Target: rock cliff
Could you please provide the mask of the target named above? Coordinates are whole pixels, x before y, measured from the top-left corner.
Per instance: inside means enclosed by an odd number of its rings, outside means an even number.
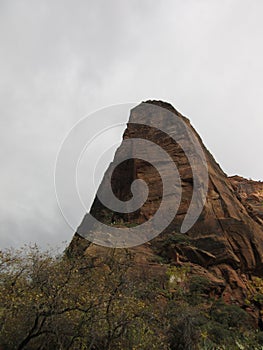
[[[169,225],[157,237],[141,246],[130,248],[135,255],[135,264],[149,265],[151,269],[156,268],[161,275],[163,270],[154,258],[159,257],[164,264],[173,264],[178,265],[187,263],[191,264],[193,273],[207,276],[214,283],[214,291],[227,302],[237,303],[245,308],[245,303],[251,287],[248,282],[253,275],[263,277],[263,183],[245,179],[238,176],[228,177],[223,171],[206,148],[187,118],[183,116],[169,104],[161,101],[147,101],[147,104],[160,107],[158,111],[159,128],[151,127],[150,122],[151,115],[145,115],[145,110],[140,108],[143,103],[132,110],[123,139],[143,138],[160,146],[171,157],[179,172],[181,181],[182,197],[177,214]],[[114,169],[111,181],[113,193],[122,201],[128,201],[131,197],[131,185],[135,179],[142,179],[147,183],[149,190],[148,198],[139,209],[131,213],[118,213],[104,206],[96,196],[90,214],[110,227],[129,227],[133,225],[139,225],[151,219],[160,206],[163,194],[161,177],[155,168],[147,162],[132,156],[134,150],[130,149],[130,159],[115,167],[116,160],[123,149],[122,144],[117,151],[114,159],[104,177],[99,190],[104,191],[106,186],[105,179],[110,170]],[[172,138],[161,130],[162,123],[168,123],[164,120],[165,110],[169,110],[173,115],[182,119],[198,139],[206,158],[208,175],[208,189],[206,199],[201,214],[195,224],[185,233],[181,233],[181,227],[187,214],[193,196],[194,174],[198,172],[202,164],[196,159],[194,167],[189,163],[188,153],[194,153],[191,149],[191,141],[187,133],[179,129],[171,117],[167,126],[172,133],[180,133],[184,149]],[[76,233],[68,249],[70,253],[90,255],[105,254],[108,248],[100,248],[93,245]],[[138,118],[147,121],[147,125],[137,124]],[[168,164],[163,164],[164,172],[170,173]],[[200,205],[202,198],[197,196],[195,205]],[[170,198],[169,193],[165,197],[170,207]],[[79,232],[84,228],[82,223],[77,231]],[[199,179],[200,187],[203,179]]]

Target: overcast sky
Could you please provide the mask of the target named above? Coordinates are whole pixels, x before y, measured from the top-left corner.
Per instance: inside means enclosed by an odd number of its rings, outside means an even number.
[[[182,113],[189,117],[210,150],[225,172],[263,181],[262,148],[263,111],[262,103],[263,91],[263,0],[170,0],[162,1],[140,0],[69,1],[0,0],[0,36],[1,40],[0,63],[0,159],[1,163],[0,182],[0,247],[19,246],[25,243],[36,242],[42,246],[59,244],[63,241],[70,241],[74,231],[65,222],[57,205],[53,182],[54,166],[58,149],[65,136],[75,123],[92,112],[108,105],[152,99],[162,99],[170,102]],[[112,143],[120,141],[121,132],[104,136]],[[89,162],[96,162],[96,153]]]

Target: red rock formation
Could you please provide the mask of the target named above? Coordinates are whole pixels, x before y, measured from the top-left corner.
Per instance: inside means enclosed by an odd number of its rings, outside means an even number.
[[[244,179],[237,176],[229,178],[221,169],[212,156],[207,150],[188,120],[173,108],[170,104],[158,101],[148,101],[148,103],[162,107],[158,110],[160,127],[164,122],[163,111],[167,109],[182,119],[188,125],[199,140],[207,160],[209,181],[206,201],[201,214],[194,226],[185,234],[180,233],[180,229],[189,207],[193,192],[193,172],[197,171],[201,165],[196,160],[194,169],[190,166],[188,158],[180,146],[170,137],[158,129],[136,123],[137,118],[145,119],[150,125],[150,115],[144,115],[140,105],[131,111],[130,119],[123,139],[136,138],[141,138],[149,140],[161,146],[171,157],[179,170],[182,186],[182,199],[178,212],[171,224],[157,237],[147,244],[147,253],[142,260],[141,251],[145,252],[145,246],[133,248],[133,252],[140,257],[136,260],[146,265],[150,260],[149,256],[160,256],[168,263],[191,262],[194,273],[207,274],[215,283],[220,284],[220,292],[226,301],[243,304],[249,289],[244,281],[251,274],[263,276],[263,183]],[[148,163],[139,159],[133,159],[131,150],[131,159],[123,163],[114,170],[112,178],[112,190],[119,199],[124,201],[131,198],[130,185],[136,179],[143,179],[149,185],[149,197],[142,207],[133,213],[123,214],[114,212],[102,205],[98,198],[95,199],[91,209],[91,214],[102,222],[112,225],[123,226],[133,224],[140,224],[150,219],[159,207],[162,199],[162,183],[158,172]],[[93,246],[76,234],[68,250],[88,254],[95,254]],[[179,130],[171,118],[169,122],[169,129],[174,132],[181,132],[184,145],[189,152],[193,152],[188,134]],[[116,153],[115,159],[122,150],[122,144]],[[105,185],[103,180],[99,190],[103,190]],[[197,205],[200,205],[201,198],[197,198]],[[114,160],[109,169],[115,167]]]
[[[237,197],[241,202],[247,210],[247,211],[252,218],[261,225],[263,225],[263,182],[250,180],[244,178],[236,175],[237,176],[228,177],[235,191]]]

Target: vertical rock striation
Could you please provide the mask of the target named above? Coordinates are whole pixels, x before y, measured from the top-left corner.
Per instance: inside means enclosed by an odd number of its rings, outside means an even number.
[[[161,101],[146,101],[150,105],[159,106],[158,113],[159,128],[149,126],[151,115],[145,115],[145,109],[141,108],[142,104],[133,109],[123,138],[127,139],[140,138],[148,140],[158,145],[169,154],[176,165],[180,175],[182,192],[182,199],[177,214],[171,223],[159,236],[143,246],[131,249],[135,252],[146,251],[155,256],[159,256],[169,263],[187,262],[191,263],[196,273],[205,274],[222,282],[222,295],[228,302],[230,297],[242,304],[247,292],[245,279],[252,275],[263,276],[263,183],[237,177],[229,177],[225,174],[201,141],[200,137],[192,127],[188,119],[183,116],[169,104]],[[124,147],[120,145],[114,159],[104,177],[100,186],[100,191],[106,190],[105,179],[110,170],[114,169],[111,181],[113,193],[122,201],[128,201],[131,197],[131,184],[136,179],[142,179],[148,184],[149,194],[145,203],[137,210],[131,213],[121,213],[115,212],[104,206],[96,196],[90,212],[94,217],[110,226],[125,227],[141,224],[152,218],[159,207],[162,200],[162,182],[159,174],[153,166],[147,162],[132,156],[134,150],[130,149],[130,159],[115,167],[115,162]],[[202,165],[197,158],[194,167],[190,166],[187,154],[195,152],[191,148],[191,140],[188,134],[182,130],[178,130],[178,126],[171,117],[168,126],[170,133],[180,133],[184,149],[168,135],[160,130],[163,123],[167,123],[164,118],[166,109],[183,120],[190,128],[199,141],[206,157],[208,168],[208,191],[201,215],[192,228],[183,235],[180,231],[182,223],[187,213],[193,194],[193,172],[197,172]],[[91,248],[90,243],[76,234],[68,250],[80,254],[87,253]],[[135,123],[139,119],[147,121],[148,126]],[[169,164],[163,164],[164,169],[169,175]],[[168,195],[166,199],[168,203],[174,197]],[[197,198],[196,205],[200,205],[202,198]],[[93,246],[91,254],[95,254]]]

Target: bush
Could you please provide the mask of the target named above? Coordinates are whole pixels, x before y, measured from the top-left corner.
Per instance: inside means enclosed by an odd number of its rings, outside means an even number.
[[[225,326],[231,328],[242,328],[246,329],[249,325],[249,316],[243,309],[236,305],[228,305],[223,302],[217,302],[211,309],[211,315],[212,319]]]
[[[201,303],[203,298],[207,299],[207,296],[209,292],[211,283],[210,282],[206,277],[200,276],[191,276],[190,280],[189,281],[189,288],[188,299],[190,304],[195,305],[199,304]]]

